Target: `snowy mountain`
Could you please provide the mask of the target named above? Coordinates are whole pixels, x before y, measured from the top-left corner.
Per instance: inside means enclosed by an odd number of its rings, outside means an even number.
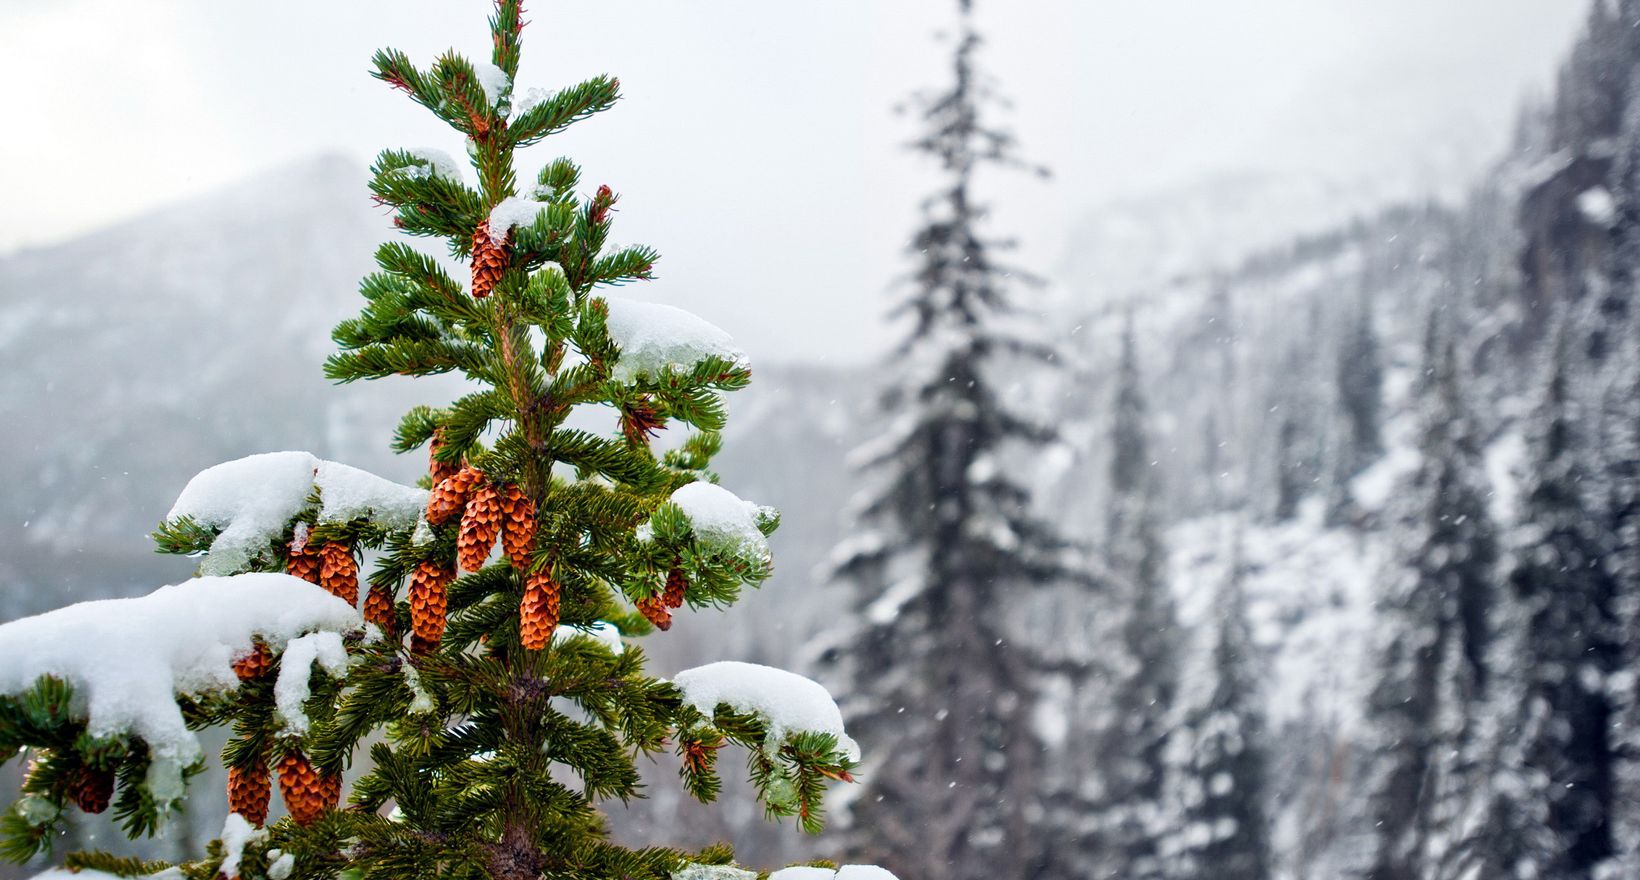
[[[331,323],[351,311],[356,279],[370,268],[374,244],[388,231],[365,197],[363,170],[342,158],[326,157],[278,170],[208,198],[179,205],[51,248],[22,252],[0,262],[0,403],[14,418],[0,445],[0,476],[8,487],[0,517],[0,557],[11,581],[28,587],[7,592],[6,617],[186,575],[187,563],[155,557],[146,537],[189,476],[210,464],[252,452],[299,447],[343,455],[370,451],[375,466],[395,469],[381,460],[380,422],[389,417],[377,395],[329,387],[320,370]]]

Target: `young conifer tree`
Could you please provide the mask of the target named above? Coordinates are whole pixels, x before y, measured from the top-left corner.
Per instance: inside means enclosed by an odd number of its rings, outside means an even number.
[[[48,849],[68,810],[114,810],[131,837],[155,833],[204,761],[195,731],[227,726],[230,817],[203,860],[172,866],[92,852],[69,855],[69,867],[125,876],[288,878],[711,878],[751,880],[723,846],[696,855],[669,848],[628,849],[613,841],[598,803],[642,796],[636,759],[674,752],[684,788],[704,802],[720,790],[715,758],[727,742],[747,747],[750,776],[768,813],[817,831],[825,785],[848,777],[857,755],[831,699],[814,683],[779,670],[729,663],[683,671],[670,682],[646,674],[643,652],[621,638],[669,628],[673,608],[724,605],[771,573],[766,539],[778,516],[720,489],[708,468],[726,418],[721,395],[749,383],[749,367],[723,331],[681,310],[606,296],[602,288],[650,278],[657,255],[647,247],[607,247],[617,196],[607,185],[582,196],[577,165],[559,158],[527,178],[517,170],[518,152],[616,103],[618,81],[600,76],[555,93],[514,90],[524,21],[520,0],[497,0],[487,62],[449,52],[424,69],[394,49],[376,54],[375,73],[464,136],[477,186],[439,152],[387,150],[376,161],[371,189],[406,234],[446,240],[452,257],[471,264],[470,287],[448,274],[444,263],[400,242],[381,246],[360,315],[339,324],[326,372],[337,382],[459,372],[473,390],[444,408],[415,408],[399,424],[395,449],[429,448],[428,492],[295,451],[224,463],[195,477],[155,536],[163,551],[201,555],[201,577],[138,599],[83,604],[0,627],[0,757],[27,750],[33,764],[20,803],[0,821],[5,854],[20,862]],[[667,452],[651,448],[655,433],[674,423],[694,430]],[[289,817],[269,823],[275,786]]]

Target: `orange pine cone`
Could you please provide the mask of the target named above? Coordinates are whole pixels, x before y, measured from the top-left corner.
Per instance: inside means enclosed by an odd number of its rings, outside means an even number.
[[[281,796],[293,820],[299,825],[310,824],[336,805],[339,794],[339,780],[334,784],[316,769],[300,751],[292,751],[285,754],[278,764],[278,779]]]
[[[681,607],[685,599],[685,595],[688,584],[686,577],[680,568],[674,567],[669,573],[662,596],[662,600],[667,608],[672,609]]]
[[[661,597],[650,597],[637,602],[636,607],[651,624],[663,631],[669,630],[672,622],[672,614]]]
[[[515,485],[509,485],[502,490],[501,501],[504,518],[501,539],[504,553],[514,567],[523,570],[529,567],[534,544],[537,519],[535,503]]]
[[[447,606],[446,586],[453,578],[453,573],[431,560],[421,562],[411,575],[408,590],[412,630],[416,636],[436,646],[441,639],[445,626]]]
[[[369,623],[373,623],[389,636],[394,635],[397,625],[392,588],[380,583],[372,585],[366,596],[363,617]]]
[[[233,661],[233,668],[238,678],[242,681],[248,681],[263,677],[270,669],[273,662],[273,656],[266,644],[258,640],[254,642],[252,648],[245,654]]]
[[[559,621],[561,598],[561,585],[545,571],[539,571],[529,575],[524,595],[520,605],[520,630],[523,647],[529,650],[541,650],[547,646]]]
[[[500,497],[493,486],[486,482],[475,487],[470,494],[460,526],[457,541],[457,554],[460,568],[472,572],[482,568],[502,528],[502,513]]]
[[[456,464],[441,461],[436,457],[445,445],[442,436],[442,429],[436,429],[429,445],[429,471],[431,483],[435,487],[448,478],[456,474],[461,468]]]
[[[304,545],[300,550],[293,541],[289,548],[287,560],[287,573],[315,584],[319,584],[321,577],[321,562],[319,553],[312,551],[310,547]]]
[[[483,482],[484,476],[481,471],[468,467],[464,467],[453,475],[438,483],[430,493],[426,518],[432,525],[441,525],[464,508],[469,494],[475,486]]]
[[[320,584],[327,591],[356,607],[358,603],[358,594],[359,590],[357,561],[348,545],[341,542],[328,542],[319,549],[320,564]]]
[[[508,258],[504,236],[500,241],[492,236],[488,219],[478,225],[474,232],[472,242],[472,292],[475,298],[487,298],[506,270]]]
[[[115,773],[111,770],[98,770],[83,765],[76,768],[68,777],[68,794],[79,809],[86,813],[95,814],[104,812],[108,807],[112,798],[115,785]]]
[[[427,639],[419,635],[412,634],[410,640],[410,649],[412,653],[419,656],[429,654],[435,652],[438,648],[440,643],[440,639]]]
[[[334,809],[339,805],[341,800],[343,780],[339,774],[321,774],[320,779],[324,800],[330,809]]]
[[[260,761],[248,767],[231,766],[228,770],[227,792],[230,812],[238,814],[254,825],[262,826],[266,823],[271,795],[271,776],[266,764]]]

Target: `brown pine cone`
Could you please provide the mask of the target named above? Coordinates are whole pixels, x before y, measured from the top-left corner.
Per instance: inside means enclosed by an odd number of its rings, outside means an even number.
[[[684,602],[688,582],[681,568],[674,567],[669,573],[662,596],[662,600],[667,608],[672,609],[681,607]]]
[[[74,769],[67,777],[69,796],[81,811],[92,814],[103,813],[108,807],[113,795],[115,784],[115,773],[111,770],[98,770],[83,765]]]
[[[293,540],[287,558],[287,573],[315,584],[319,584],[321,577],[321,565],[320,554],[309,545],[305,545],[299,550]]]
[[[470,572],[476,572],[482,568],[502,528],[502,514],[500,496],[491,484],[484,482],[476,486],[470,494],[461,523],[457,539],[457,555],[460,568]]]
[[[508,259],[504,235],[500,240],[492,237],[490,224],[487,219],[476,226],[472,241],[472,292],[474,297],[482,299],[489,295],[506,270]]]
[[[396,634],[397,622],[392,588],[384,584],[373,584],[366,596],[363,615],[366,622],[374,624],[390,637]]]
[[[501,497],[503,520],[501,539],[504,553],[514,567],[523,570],[529,568],[534,544],[537,519],[535,503],[515,485],[508,485],[502,490]]]
[[[359,584],[358,579],[358,565],[350,547],[343,542],[328,542],[320,548],[319,555],[321,564],[320,573],[320,584],[327,591],[356,607],[358,603]]]
[[[335,806],[340,789],[316,769],[300,751],[294,750],[285,754],[278,763],[278,779],[281,796],[293,820],[299,825],[307,825],[318,819],[327,810]]]
[[[419,656],[429,654],[437,651],[440,643],[440,639],[428,639],[416,634],[412,634],[410,640],[410,649],[412,653]]]
[[[559,621],[561,598],[561,586],[547,571],[537,571],[528,576],[526,589],[520,605],[520,630],[523,647],[529,650],[541,650],[547,646]]]
[[[341,775],[337,774],[321,774],[320,779],[325,802],[331,810],[337,808],[341,801],[343,782]]]
[[[453,572],[428,559],[420,563],[411,576],[407,593],[410,607],[412,629],[415,635],[436,645],[440,641],[445,627],[447,607],[446,588],[454,576]]]
[[[435,430],[429,445],[429,472],[431,484],[436,487],[446,479],[456,474],[461,469],[457,464],[440,461],[436,455],[444,448],[445,444],[442,435],[442,428]]]
[[[260,760],[248,767],[229,766],[228,771],[227,792],[230,812],[238,814],[254,825],[260,827],[266,823],[271,795],[271,775],[265,763]]]
[[[270,670],[273,662],[272,653],[265,643],[257,640],[248,652],[233,661],[233,668],[238,678],[242,681],[248,681],[260,678]]]
[[[672,614],[661,597],[650,597],[637,602],[636,607],[651,624],[663,631],[669,630],[672,622]]]
[[[426,518],[432,525],[442,525],[458,512],[462,511],[473,488],[484,481],[484,475],[478,470],[465,466],[455,474],[438,483],[430,493]]]

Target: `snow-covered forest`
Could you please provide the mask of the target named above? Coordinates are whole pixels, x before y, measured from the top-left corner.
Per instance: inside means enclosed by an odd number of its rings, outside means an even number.
[[[704,807],[678,792],[666,761],[644,768],[656,784],[611,818],[626,843],[734,844],[741,864],[775,866],[848,848],[904,878],[1534,878],[1600,880],[1640,876],[1640,0],[1596,0],[1550,91],[1523,101],[1511,145],[1459,186],[1317,222],[1309,198],[1267,198],[1268,227],[1213,189],[1130,202],[1075,226],[1055,264],[1017,267],[1005,242],[1032,230],[994,227],[968,175],[1032,174],[1031,145],[1009,134],[1009,73],[987,64],[982,30],[955,30],[910,117],[918,148],[940,170],[904,261],[909,280],[883,293],[911,316],[903,345],[871,363],[753,363],[754,383],[733,397],[717,472],[742,495],[781,509],[773,577],[730,609],[680,610],[688,625],[641,640],[660,675],[726,658],[794,670],[829,687],[862,754],[861,784],[832,790],[824,835],[769,821],[751,798]],[[426,466],[421,456],[394,456],[387,443],[403,410],[465,393],[455,377],[331,387],[319,368],[387,229],[360,162],[327,154],[54,246],[0,256],[0,483],[0,622],[187,579],[195,562],[154,553],[148,537],[196,472],[253,453],[302,448],[413,485]],[[162,839],[125,844],[103,818],[75,819],[75,841],[158,858],[182,858],[218,835],[227,801],[213,767]],[[13,789],[25,769],[11,762],[0,776]]]

